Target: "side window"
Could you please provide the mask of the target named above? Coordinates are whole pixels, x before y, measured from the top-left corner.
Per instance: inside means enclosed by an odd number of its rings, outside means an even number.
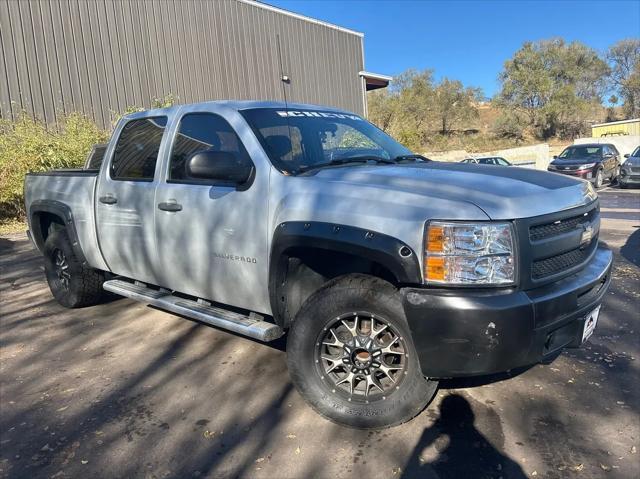
[[[240,163],[251,162],[250,158],[240,139],[229,123],[218,115],[210,113],[191,113],[183,116],[180,122],[178,132],[173,144],[170,163],[169,180],[179,181],[187,179],[186,170],[186,161],[195,153],[208,150],[229,152],[234,154]]]
[[[130,120],[124,127],[116,144],[114,153],[110,168],[110,175],[113,180],[153,181],[156,164],[162,138],[167,122],[167,116]]]

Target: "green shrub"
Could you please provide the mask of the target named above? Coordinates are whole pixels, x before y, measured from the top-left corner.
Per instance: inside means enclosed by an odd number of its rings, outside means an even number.
[[[0,221],[16,218],[24,218],[23,182],[26,172],[38,172],[58,168],[73,168],[82,167],[87,155],[94,144],[106,142],[109,133],[101,129],[90,119],[78,113],[73,113],[60,120],[56,129],[48,128],[42,121],[34,120],[24,113],[15,121],[0,119]]]

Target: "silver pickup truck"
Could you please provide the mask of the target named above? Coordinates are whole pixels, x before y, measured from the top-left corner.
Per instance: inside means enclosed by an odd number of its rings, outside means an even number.
[[[227,101],[185,105],[127,115],[119,122],[98,169],[62,170],[27,175],[24,186],[31,239],[44,256],[47,281],[55,298],[67,308],[98,304],[105,290],[221,328],[268,342],[287,333],[287,361],[293,383],[314,409],[331,420],[356,427],[377,428],[399,424],[417,415],[433,398],[439,379],[497,373],[553,359],[563,348],[581,346],[595,328],[602,299],[610,283],[612,253],[598,244],[599,204],[591,183],[552,173],[504,167],[433,162],[408,150],[369,122],[351,113],[316,105]]]

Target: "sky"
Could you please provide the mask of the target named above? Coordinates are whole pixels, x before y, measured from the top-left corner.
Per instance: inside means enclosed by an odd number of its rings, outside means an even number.
[[[393,76],[409,68],[434,70],[436,79],[444,77],[461,80],[465,86],[480,87],[488,98],[499,90],[498,76],[505,61],[511,57],[524,42],[560,37],[568,41],[578,40],[601,52],[620,39],[640,36],[640,0],[556,1],[489,0],[485,1],[455,0],[449,1],[405,0],[265,0],[269,4],[364,33],[365,57],[365,70]]]

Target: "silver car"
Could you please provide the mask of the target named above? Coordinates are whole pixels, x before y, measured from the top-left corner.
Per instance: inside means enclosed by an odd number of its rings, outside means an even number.
[[[625,154],[626,161],[622,164],[619,179],[620,188],[626,188],[629,186],[640,185],[640,145],[630,154]]]

